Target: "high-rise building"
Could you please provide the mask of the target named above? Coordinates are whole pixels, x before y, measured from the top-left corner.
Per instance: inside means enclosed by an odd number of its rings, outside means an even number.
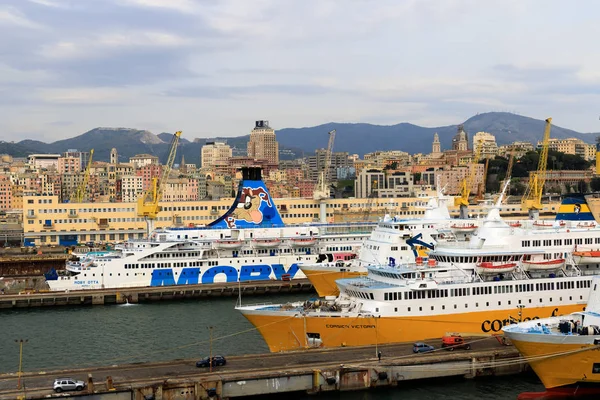
[[[217,166],[227,165],[229,161],[232,156],[232,150],[230,146],[223,142],[207,142],[201,149],[201,168],[211,169]]]
[[[262,121],[256,121],[255,126],[250,135],[250,139],[247,146],[248,157],[258,160],[265,160],[273,164],[279,164],[279,148],[277,143],[274,129],[271,128],[268,121],[260,120]]]

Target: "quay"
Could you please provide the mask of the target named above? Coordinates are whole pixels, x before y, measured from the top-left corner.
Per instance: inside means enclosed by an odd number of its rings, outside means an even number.
[[[497,376],[521,373],[528,367],[514,347],[501,345],[494,337],[472,339],[472,351],[439,349],[430,353],[412,354],[412,344],[402,344],[330,349],[313,349],[295,352],[260,354],[228,357],[226,366],[213,367],[212,373],[206,368],[196,368],[194,359],[157,363],[137,364],[55,371],[26,372],[21,375],[22,388],[17,390],[18,373],[0,375],[0,400],[12,399],[75,398],[85,400],[181,400],[228,399],[251,396],[300,392],[311,393],[358,390],[397,386],[406,381],[454,376],[468,378],[484,376]],[[86,381],[88,386],[82,391],[56,394],[52,391],[53,379],[62,377]],[[379,350],[382,354],[381,361],[375,356]]]
[[[191,299],[226,296],[238,296],[240,292],[244,295],[258,295],[282,293],[308,292],[313,290],[313,286],[308,279],[295,279],[290,281],[273,280],[208,284],[163,286],[89,290],[59,292],[55,291],[49,291],[41,292],[33,291],[16,294],[0,294],[0,309],[68,306],[91,305],[99,305],[154,302],[161,301]]]

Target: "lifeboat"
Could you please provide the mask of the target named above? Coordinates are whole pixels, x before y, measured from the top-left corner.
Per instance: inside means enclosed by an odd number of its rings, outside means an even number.
[[[521,227],[522,225],[521,223],[517,221],[518,222],[509,223],[509,226],[515,228]]]
[[[255,247],[264,248],[271,248],[279,246],[281,242],[281,240],[277,238],[264,238],[260,239],[254,239],[252,243]]]
[[[494,274],[494,275],[502,273],[507,273],[511,272],[516,269],[518,263],[511,262],[505,263],[507,262],[482,262],[477,265],[477,272],[480,274]]]
[[[241,240],[227,239],[220,239],[222,240],[217,240],[215,243],[215,247],[218,249],[236,249],[241,247],[243,243]]]
[[[579,228],[595,228],[596,226],[595,222],[591,222],[587,223],[583,222],[582,223],[578,223],[577,226]]]
[[[522,266],[525,271],[533,271],[554,270],[559,269],[565,267],[565,259],[560,258],[562,259],[542,260],[537,261],[531,260],[525,260],[521,262]]]
[[[452,229],[457,232],[462,232],[467,233],[475,231],[478,227],[476,225],[471,223],[472,224],[455,224],[451,225],[451,229]]]
[[[587,251],[574,251],[573,254],[574,259],[577,264],[600,264],[600,250],[589,250]]]
[[[560,221],[556,226],[555,222],[536,221],[533,223],[533,227],[539,229],[549,229],[557,226],[560,227],[565,227],[566,225],[565,221]]]
[[[301,247],[314,246],[318,240],[314,237],[300,237],[298,238],[292,238],[291,241],[291,245],[294,247]]]

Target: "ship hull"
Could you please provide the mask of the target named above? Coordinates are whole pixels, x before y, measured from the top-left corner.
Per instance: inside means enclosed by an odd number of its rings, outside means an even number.
[[[600,364],[600,354],[597,346],[591,344],[545,343],[534,341],[520,340],[509,334],[510,340],[523,356],[529,360],[529,364],[547,389],[563,387],[582,382],[588,384],[597,384],[600,388],[600,370],[593,373],[594,363]]]
[[[440,338],[450,331],[465,334],[492,334],[500,332],[503,326],[511,322],[510,316],[515,317],[515,308],[473,312],[469,312],[443,315],[383,317],[366,317],[351,313],[316,316],[312,315],[302,316],[300,311],[262,308],[256,309],[246,307],[238,309],[259,331],[272,352],[296,350],[308,347],[307,335],[319,334],[323,347],[360,346],[393,343],[409,342]],[[585,304],[569,304],[557,306],[531,307],[523,309],[522,316],[524,320],[541,318],[580,311],[584,308]]]
[[[367,271],[363,268],[353,267],[345,267],[310,265],[301,265],[299,268],[309,280],[317,292],[320,297],[333,296],[338,296],[340,293],[335,281],[341,279],[352,278],[360,276],[367,275]]]

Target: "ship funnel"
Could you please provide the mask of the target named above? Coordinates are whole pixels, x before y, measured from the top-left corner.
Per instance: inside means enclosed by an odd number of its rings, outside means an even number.
[[[283,221],[264,182],[262,180],[261,168],[257,167],[242,167],[242,179],[239,184],[236,197],[232,205],[226,213],[207,226],[215,228],[232,229],[266,227],[280,227],[284,226]]]
[[[556,215],[556,220],[567,221],[594,221],[595,219],[583,194],[570,194],[563,199]]]

